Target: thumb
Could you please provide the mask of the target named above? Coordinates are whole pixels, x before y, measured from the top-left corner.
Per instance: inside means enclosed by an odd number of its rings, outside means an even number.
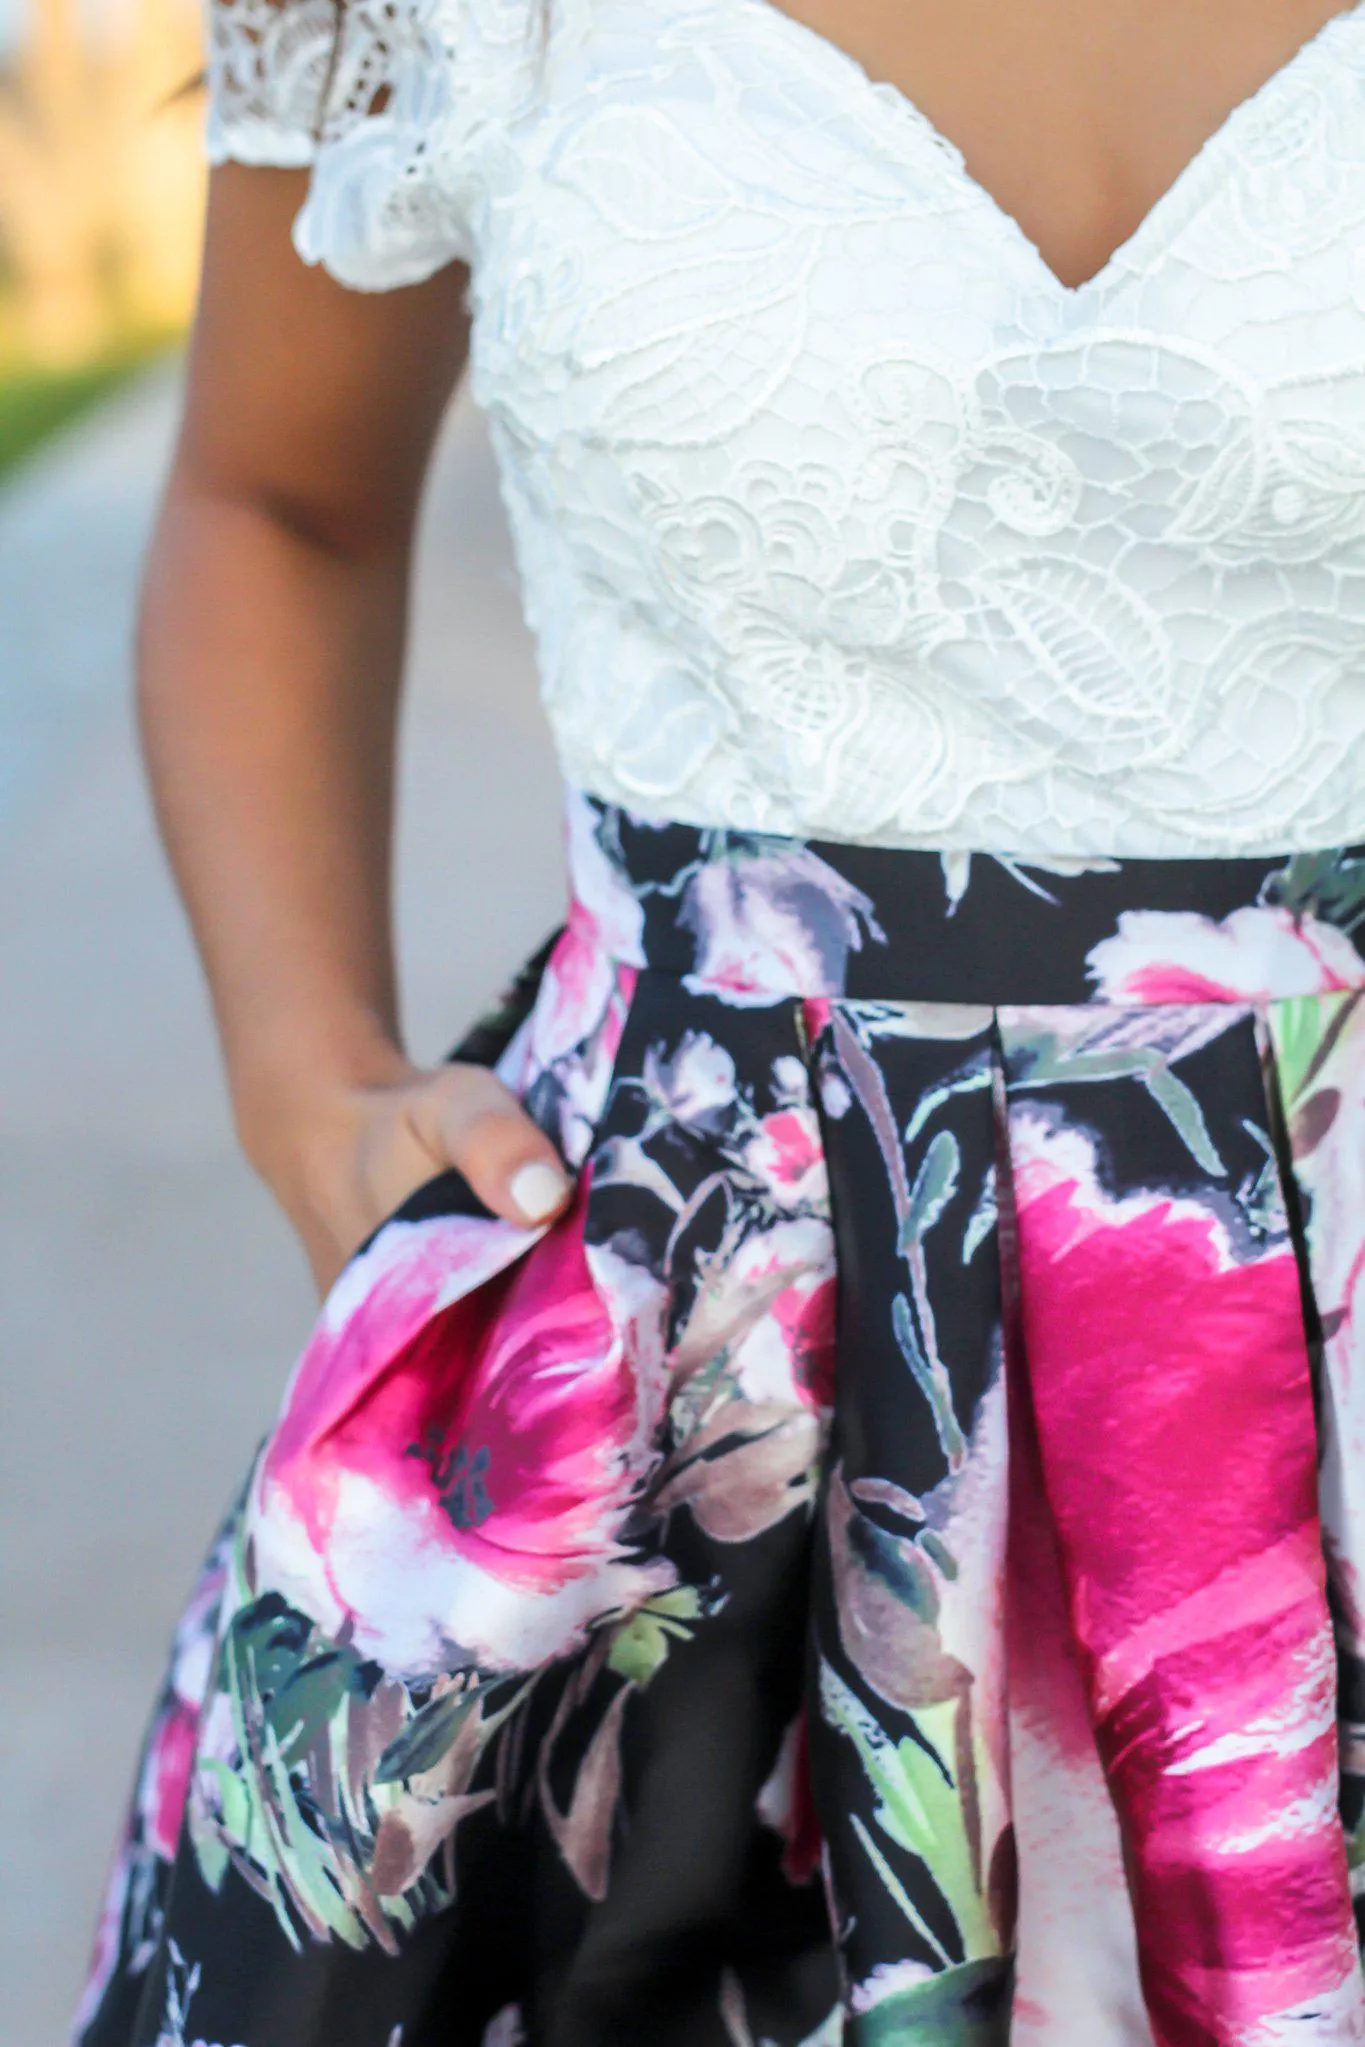
[[[431,1147],[462,1173],[479,1199],[496,1214],[525,1227],[546,1224],[566,1206],[572,1194],[572,1182],[555,1147],[496,1076],[484,1069],[455,1065],[441,1075],[436,1104],[437,1144]]]

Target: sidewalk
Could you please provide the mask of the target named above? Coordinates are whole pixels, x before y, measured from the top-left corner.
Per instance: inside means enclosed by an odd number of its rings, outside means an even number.
[[[164,374],[88,422],[0,499],[0,1540],[5,1566],[0,1698],[0,1825],[6,1845],[0,1927],[5,2047],[58,2047],[74,1997],[106,1857],[169,1627],[207,1536],[267,1421],[311,1313],[305,1274],[282,1223],[234,1153],[200,980],[154,838],[131,733],[126,654],[134,577],[174,422],[175,379]],[[463,403],[448,424],[425,523],[404,750],[399,922],[412,1041],[431,1057],[556,918],[560,893],[557,798],[487,450],[476,419]]]

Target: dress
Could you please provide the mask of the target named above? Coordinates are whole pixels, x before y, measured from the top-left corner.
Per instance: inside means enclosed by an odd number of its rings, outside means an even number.
[[[1067,290],[908,101],[760,0],[356,0],[333,55],[330,6],[214,0],[210,146],[217,157],[315,165],[298,245],[359,289],[397,286],[459,256],[472,268],[474,390],[489,417],[567,783],[568,919],[457,1055],[496,1064],[575,1170],[576,1200],[548,1232],[500,1222],[448,1172],[380,1227],[338,1279],[182,1620],[113,1873],[77,2034],[81,2047],[654,2047],[1252,2047],[1365,2040],[1355,1896],[1365,1849],[1365,439],[1365,5],[1341,15],[1232,117],[1090,285]]]

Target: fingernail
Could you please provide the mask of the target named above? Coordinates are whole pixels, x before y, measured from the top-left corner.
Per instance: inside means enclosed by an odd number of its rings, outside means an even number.
[[[512,1200],[524,1218],[533,1225],[542,1222],[563,1205],[569,1191],[569,1182],[561,1172],[544,1161],[533,1161],[522,1166],[512,1178],[509,1190]]]

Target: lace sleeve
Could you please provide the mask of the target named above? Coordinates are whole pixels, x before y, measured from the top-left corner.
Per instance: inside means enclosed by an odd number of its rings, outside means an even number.
[[[313,168],[309,194],[295,226],[295,243],[306,262],[323,264],[343,284],[378,291],[416,282],[455,259],[471,260],[489,141],[505,129],[527,79],[529,0],[209,0],[210,159]]]
[[[295,167],[311,164],[318,150],[337,54],[339,0],[208,0],[206,29],[209,96],[207,151],[213,165],[231,160],[250,164]]]

